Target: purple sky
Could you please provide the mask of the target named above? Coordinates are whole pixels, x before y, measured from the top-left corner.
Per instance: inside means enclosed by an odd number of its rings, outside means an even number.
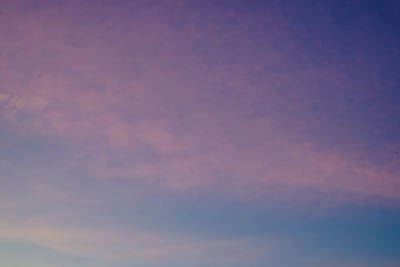
[[[205,1],[42,0],[0,0],[0,264],[7,266],[62,266],[99,267],[158,266],[162,267],[245,266],[313,267],[322,266],[357,267],[400,266],[400,95],[399,86],[400,52],[400,6],[394,1]]]

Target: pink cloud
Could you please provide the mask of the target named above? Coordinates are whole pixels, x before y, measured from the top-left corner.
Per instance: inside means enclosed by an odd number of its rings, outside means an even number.
[[[302,70],[297,68],[293,55],[298,52],[287,23],[272,12],[266,19],[271,26],[265,39],[262,58],[251,50],[242,51],[241,39],[246,42],[246,31],[259,26],[246,19],[238,23],[236,28],[221,24],[218,18],[201,24],[202,18],[196,17],[180,28],[176,25],[156,7],[132,18],[129,13],[114,13],[102,7],[84,16],[76,15],[76,20],[68,19],[67,14],[77,11],[74,5],[65,5],[65,12],[60,15],[55,8],[42,9],[22,14],[11,10],[7,20],[11,22],[1,28],[15,31],[14,36],[2,37],[1,70],[5,71],[5,81],[1,86],[2,117],[8,127],[14,127],[27,133],[55,139],[64,144],[68,144],[71,158],[85,166],[90,174],[100,178],[128,177],[134,179],[146,179],[159,185],[180,190],[194,190],[198,188],[216,188],[221,191],[233,191],[239,194],[253,194],[271,185],[280,187],[282,192],[313,187],[325,191],[333,190],[399,200],[399,170],[390,168],[385,164],[368,164],[368,157],[358,157],[358,151],[344,148],[333,150],[322,148],[315,140],[304,134],[305,130],[322,124],[323,120],[291,116],[295,113],[303,114],[307,108],[320,102],[323,95],[318,84],[328,80],[342,88],[348,88],[352,85],[335,65]],[[81,27],[83,16],[89,19],[105,19],[102,28],[92,21]],[[284,40],[287,46],[277,47],[276,40]],[[195,48],[202,40],[207,47]],[[289,90],[299,84],[302,91]],[[241,59],[235,62],[236,53],[241,52]],[[255,115],[248,115],[253,110],[262,110]],[[204,53],[195,49],[210,49]],[[21,61],[30,65],[16,64]],[[148,151],[140,150],[144,145]],[[28,76],[33,71],[37,74]]]
[[[371,167],[345,150],[338,152],[321,150],[311,142],[298,142],[291,140],[291,135],[280,132],[268,123],[267,119],[249,121],[241,118],[232,121],[216,113],[209,112],[186,114],[185,120],[190,121],[186,127],[179,126],[183,123],[180,118],[159,119],[132,121],[125,119],[126,114],[121,115],[103,107],[108,106],[107,97],[99,93],[83,93],[70,91],[69,96],[32,94],[45,105],[32,105],[34,97],[27,95],[15,96],[8,100],[6,118],[24,130],[34,131],[45,136],[58,138],[72,144],[71,153],[83,161],[93,175],[109,179],[119,177],[144,178],[179,190],[220,185],[222,190],[250,190],[245,194],[251,194],[261,188],[276,185],[284,190],[314,187],[324,190],[333,190],[398,199],[399,186],[398,171],[388,169],[381,165]],[[140,147],[144,143],[157,155],[151,159],[146,161],[141,160]],[[116,166],[109,165],[116,157],[121,162]],[[18,113],[30,113],[20,121]],[[98,101],[91,102],[92,98]]]

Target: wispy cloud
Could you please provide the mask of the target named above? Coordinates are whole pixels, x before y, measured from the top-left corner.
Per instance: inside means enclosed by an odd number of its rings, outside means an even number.
[[[247,240],[217,240],[197,239],[180,236],[171,236],[170,234],[142,233],[134,233],[116,232],[115,230],[86,228],[56,225],[52,225],[40,219],[36,219],[21,223],[1,223],[0,238],[1,240],[31,243],[52,249],[61,252],[72,255],[93,258],[118,261],[127,260],[143,260],[155,263],[161,261],[171,259],[178,259],[183,256],[198,260],[206,258],[221,261],[238,262],[256,257],[265,257],[267,252],[272,253],[273,249],[272,243],[269,249],[256,246]]]

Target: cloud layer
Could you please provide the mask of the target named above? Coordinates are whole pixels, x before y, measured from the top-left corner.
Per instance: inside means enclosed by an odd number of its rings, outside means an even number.
[[[398,79],[396,73],[399,56],[396,46],[399,42],[392,25],[397,25],[390,10],[399,10],[389,1],[379,9],[370,3],[344,4],[340,0],[317,4],[288,1],[224,1],[51,1],[1,1],[0,9],[0,138],[1,193],[0,198],[0,240],[24,242],[42,246],[75,256],[122,261],[158,261],[177,260],[181,255],[195,266],[200,266],[204,258],[227,265],[253,262],[253,266],[263,265],[267,259],[280,266],[290,266],[296,261],[284,263],[274,249],[284,251],[292,241],[299,246],[308,242],[286,234],[305,217],[321,216],[321,210],[344,206],[371,207],[382,205],[382,209],[397,209],[400,198],[400,144]],[[287,223],[276,231],[282,235],[271,239],[231,236],[227,240],[219,236],[201,238],[195,233],[169,232],[181,225],[168,211],[186,214],[182,217],[190,222],[190,209],[183,203],[196,203],[200,206],[215,205],[224,216],[214,215],[211,208],[203,215],[217,218],[235,230],[257,227],[261,235],[265,230],[262,224],[255,226],[248,222],[238,226],[231,219],[233,213],[244,214],[255,206],[261,217],[269,215]],[[291,212],[298,207],[315,212],[294,215],[296,223],[287,222],[283,210]],[[365,265],[365,257],[348,264],[340,259],[330,260],[339,266]],[[142,226],[153,218],[161,220],[153,230]],[[225,207],[238,202],[249,206],[226,211]],[[190,226],[183,224],[182,228],[197,229],[193,218]],[[221,199],[222,206],[211,203],[210,199]],[[386,257],[388,266],[399,259]],[[304,266],[320,266],[305,259]],[[218,232],[217,224],[204,231]],[[393,240],[389,238],[384,247],[390,248]],[[132,225],[130,230],[124,228],[128,221]],[[380,231],[377,223],[373,225],[374,231]]]

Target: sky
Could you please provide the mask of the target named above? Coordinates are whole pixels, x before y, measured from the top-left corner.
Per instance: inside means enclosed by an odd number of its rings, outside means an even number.
[[[400,267],[400,7],[398,1],[380,0],[328,1],[196,0],[0,0],[0,265],[10,267],[150,267]]]

